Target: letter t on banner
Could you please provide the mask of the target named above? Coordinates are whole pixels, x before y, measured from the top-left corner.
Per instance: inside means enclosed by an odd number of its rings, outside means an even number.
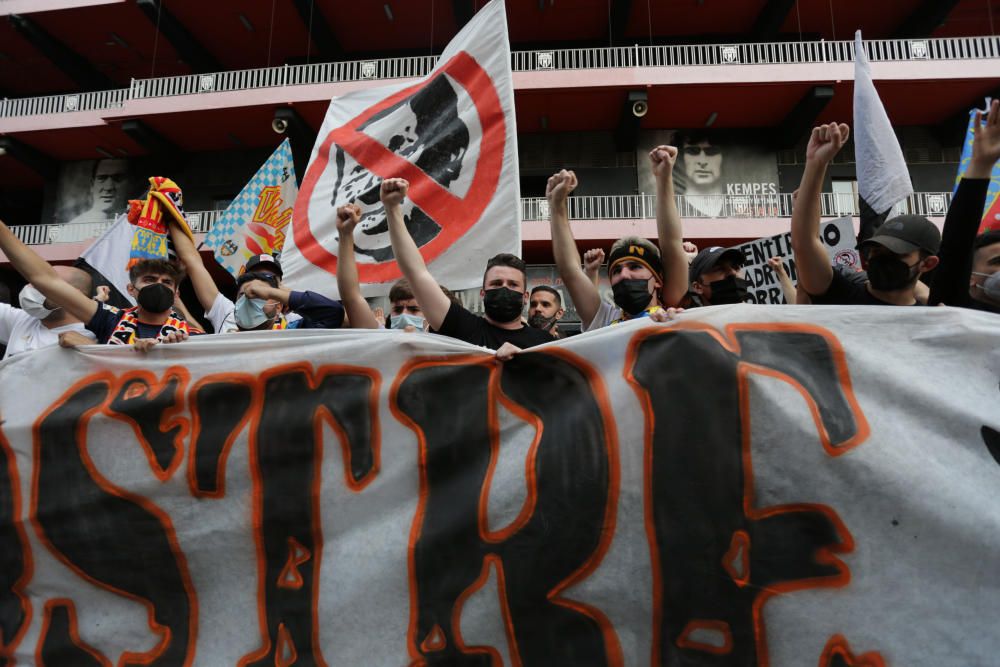
[[[293,232],[286,241],[283,264],[285,281],[293,286],[337,295],[336,275],[338,236],[335,219],[337,207],[353,202],[363,209],[354,240],[362,292],[367,296],[386,295],[392,283],[402,276],[393,255],[379,190],[382,179],[400,177],[410,181],[409,199],[403,205],[404,221],[436,280],[455,290],[478,286],[486,260],[499,252],[520,252],[518,161],[509,47],[504,2],[493,0],[470,21],[444,50],[432,72],[418,81],[353,92],[332,100],[314,148],[293,216]]]

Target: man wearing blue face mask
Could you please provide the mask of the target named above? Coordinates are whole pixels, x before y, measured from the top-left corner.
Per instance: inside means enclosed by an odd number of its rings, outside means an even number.
[[[235,305],[231,300],[221,293],[192,239],[176,225],[170,225],[170,234],[175,250],[189,277],[196,296],[205,313],[205,319],[209,321],[216,333],[235,331],[239,329],[235,320]],[[282,270],[276,258],[267,254],[250,256],[242,269],[243,274],[250,272],[257,274],[265,274],[280,280],[282,276]]]
[[[238,293],[234,314],[236,329],[240,331],[318,328],[339,328],[343,323],[344,309],[341,303],[309,291],[292,291],[280,287],[276,277],[271,274],[251,271],[243,274],[237,281]],[[290,322],[282,312],[286,305],[301,318]]]
[[[4,359],[18,354],[58,344],[60,334],[73,332],[81,335],[96,343],[96,336],[85,328],[84,324],[65,310],[47,301],[44,295],[29,283],[21,291],[19,297],[20,309],[0,302],[0,342],[7,346]],[[90,276],[84,271],[71,267],[57,266],[53,269],[65,281],[89,297],[92,284]]]

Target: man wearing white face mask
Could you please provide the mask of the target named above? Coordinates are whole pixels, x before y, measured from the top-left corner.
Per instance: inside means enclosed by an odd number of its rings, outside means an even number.
[[[339,328],[343,323],[344,309],[340,302],[309,291],[292,291],[280,287],[276,277],[267,273],[248,272],[237,279],[238,293],[234,314],[237,331],[319,328]],[[282,311],[285,305],[301,317],[293,321],[287,320]]]
[[[22,290],[19,296],[20,310],[7,304],[0,304],[0,342],[7,344],[5,359],[17,354],[58,344],[60,334],[72,332],[85,336],[92,342],[96,343],[96,336],[86,329],[82,321],[68,314],[64,309],[53,307],[38,290],[29,283]],[[84,271],[72,267],[54,266],[55,271],[65,281],[89,297],[92,285],[90,276]]]

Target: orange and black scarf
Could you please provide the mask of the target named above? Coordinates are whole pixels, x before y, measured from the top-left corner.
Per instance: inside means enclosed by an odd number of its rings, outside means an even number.
[[[136,314],[137,306],[123,310],[119,321],[106,344],[131,345],[137,340],[139,321]],[[201,333],[199,329],[192,328],[177,311],[172,310],[167,320],[161,327],[156,340],[162,340],[171,333],[182,332],[186,334]]]

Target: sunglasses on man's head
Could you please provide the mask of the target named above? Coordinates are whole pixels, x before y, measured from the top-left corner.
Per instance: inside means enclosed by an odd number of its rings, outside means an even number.
[[[714,156],[721,153],[721,148],[713,145],[705,146],[690,145],[684,147],[684,151],[685,155],[693,156],[697,156],[703,153],[707,156]]]
[[[272,287],[277,288],[279,285],[279,279],[273,274],[262,271],[252,271],[243,274],[240,278],[239,283],[240,285],[253,280],[258,280],[263,281]]]

